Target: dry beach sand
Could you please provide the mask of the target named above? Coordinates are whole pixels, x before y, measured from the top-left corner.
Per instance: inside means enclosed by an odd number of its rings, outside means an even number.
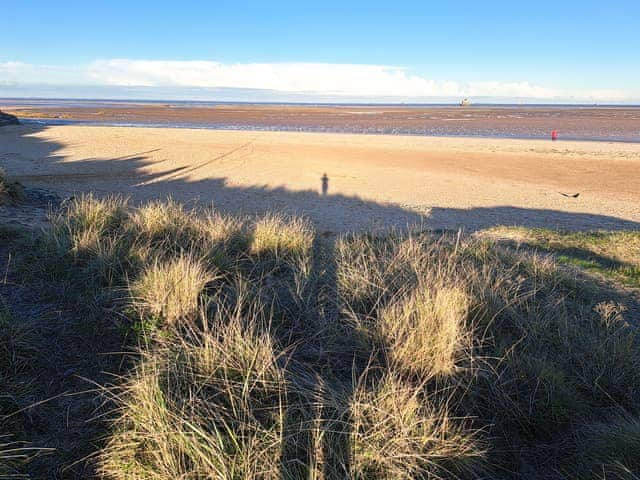
[[[335,232],[417,224],[427,228],[464,228],[468,231],[500,224],[555,227],[574,229],[637,229],[640,225],[640,144],[622,143],[368,135],[82,126],[58,126],[44,127],[25,125],[0,128],[0,163],[10,176],[26,185],[51,190],[63,196],[90,190],[100,195],[120,193],[137,201],[170,196],[182,202],[212,203],[224,212],[250,214],[271,210],[307,215],[324,231]],[[322,175],[328,175],[327,193],[322,195]],[[580,193],[577,199],[560,195]]]

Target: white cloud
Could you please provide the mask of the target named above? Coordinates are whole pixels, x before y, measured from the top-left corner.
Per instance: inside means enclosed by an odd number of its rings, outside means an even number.
[[[57,84],[61,85],[78,83],[87,78],[85,66],[58,66],[29,64],[21,62],[0,62],[0,85],[32,83],[38,83]]]
[[[259,89],[264,89],[287,92],[351,95],[382,96],[394,95],[403,96],[427,96],[460,95],[460,87],[455,83],[439,83],[413,75],[409,75],[402,69],[384,66],[369,65],[308,63],[267,63],[223,64],[215,62],[201,61],[180,62],[174,61],[142,61],[118,59],[94,62],[89,67],[89,75],[96,81],[116,85],[170,86],[197,87],[225,87]]]
[[[73,85],[88,85],[162,87],[235,88],[269,90],[280,92],[344,96],[418,98],[423,97],[480,97],[507,98],[568,99],[596,101],[623,101],[631,98],[628,93],[615,90],[565,91],[524,82],[478,82],[436,81],[413,74],[403,68],[379,65],[317,63],[248,63],[226,64],[210,61],[173,61],[112,59],[95,61],[85,65],[67,66],[36,65],[19,62],[0,63],[0,85],[16,85],[41,84],[66,86]]]
[[[553,98],[562,95],[560,91],[542,86],[532,85],[528,81],[518,82],[503,82],[494,81],[490,82],[470,82],[468,88],[468,96],[494,96],[517,97],[542,98]]]

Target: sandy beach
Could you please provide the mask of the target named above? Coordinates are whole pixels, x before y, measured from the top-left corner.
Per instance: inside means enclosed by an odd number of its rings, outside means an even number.
[[[62,196],[91,191],[101,195],[118,193],[139,201],[170,196],[184,203],[212,204],[224,212],[251,214],[272,210],[305,215],[315,222],[319,230],[335,232],[416,225],[426,228],[462,228],[469,231],[500,224],[554,227],[572,229],[615,229],[640,227],[640,144],[621,143],[434,137],[277,132],[259,132],[82,126],[58,126],[42,127],[22,125],[0,128],[0,162],[10,176],[26,185],[52,190]],[[322,177],[327,176],[325,193]],[[576,199],[564,195],[580,194]]]

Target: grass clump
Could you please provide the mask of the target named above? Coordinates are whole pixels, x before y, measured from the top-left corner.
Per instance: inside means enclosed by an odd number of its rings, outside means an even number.
[[[166,201],[153,201],[141,206],[132,213],[130,219],[130,228],[135,235],[141,239],[143,244],[147,245],[161,253],[171,253],[190,249],[191,245],[198,239],[198,231],[197,218],[194,212],[188,211],[180,204],[170,199]]]
[[[376,329],[382,343],[386,345],[390,362],[400,369],[424,379],[434,375],[446,375],[454,373],[457,362],[469,336],[465,329],[468,302],[465,292],[456,287],[418,287],[418,289],[407,297],[394,302],[382,309],[378,318]]]
[[[204,241],[211,248],[221,248],[237,252],[248,251],[250,240],[247,230],[246,222],[242,219],[230,216],[220,214],[220,212],[210,211],[201,222],[200,227]]]
[[[118,397],[122,406],[114,434],[102,456],[102,471],[110,478],[125,478],[129,479],[210,478],[228,479],[237,478],[265,479],[286,478],[287,463],[282,454],[286,440],[286,412],[295,408],[293,387],[287,379],[285,372],[286,358],[277,349],[268,335],[261,333],[256,318],[245,318],[229,313],[220,317],[203,331],[191,333],[188,337],[176,338],[154,351],[146,354]]]
[[[0,205],[15,203],[24,200],[25,197],[23,188],[18,182],[11,182],[7,176],[5,171],[0,166]]]
[[[303,258],[309,255],[312,245],[314,236],[312,227],[308,222],[299,218],[288,218],[282,215],[268,214],[263,218],[257,220],[254,227],[251,245],[251,253],[260,256],[270,256],[274,258],[296,259]]]
[[[222,214],[213,210],[208,210],[197,220],[198,240],[196,247],[202,256],[221,271],[231,273],[242,265],[246,265],[250,246],[250,234],[246,219],[238,218]]]
[[[162,262],[157,260],[144,269],[130,287],[131,295],[135,305],[140,308],[145,316],[149,315],[154,318],[159,319],[169,324],[173,324],[182,319],[192,319],[196,316],[199,306],[199,300],[204,288],[214,277],[201,262],[187,255],[181,255],[174,259]]]
[[[127,200],[120,197],[112,197],[104,199],[95,198],[92,194],[85,194],[68,202],[60,213],[54,215],[51,219],[52,226],[45,239],[49,252],[62,256],[69,254],[80,260],[86,260],[98,255],[104,239],[116,233],[126,220],[128,215],[127,208]]]
[[[36,257],[40,255],[45,274],[69,282],[75,286],[69,290],[77,290],[83,294],[100,286],[113,287],[123,279],[126,266],[130,261],[130,247],[127,243],[124,232],[128,219],[128,201],[121,197],[98,198],[86,193],[67,202],[60,211],[51,216],[51,226],[45,233],[40,243],[41,248],[34,251]]]
[[[446,405],[433,404],[432,399],[426,397],[422,388],[404,383],[401,379],[387,375],[377,379],[372,386],[366,377],[357,384],[350,405],[352,428],[350,436],[351,470],[349,478],[360,479],[413,479],[417,478],[444,479],[459,474],[476,474],[484,452],[482,444],[475,436],[472,430],[465,430],[458,419],[449,418]]]

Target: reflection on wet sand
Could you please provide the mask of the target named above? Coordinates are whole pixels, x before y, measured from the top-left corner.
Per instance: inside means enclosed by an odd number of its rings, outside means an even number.
[[[451,106],[340,106],[213,104],[199,104],[179,103],[175,104],[110,102],[103,103],[75,101],[71,104],[31,103],[7,102],[0,99],[0,108],[15,114],[24,120],[43,121],[50,124],[83,123],[134,126],[170,126],[188,128],[202,128],[350,133],[456,136],[477,136],[531,138],[551,138],[552,131],[556,131],[560,140],[584,139],[595,140],[640,141],[640,107],[507,106],[475,106],[462,108]]]

